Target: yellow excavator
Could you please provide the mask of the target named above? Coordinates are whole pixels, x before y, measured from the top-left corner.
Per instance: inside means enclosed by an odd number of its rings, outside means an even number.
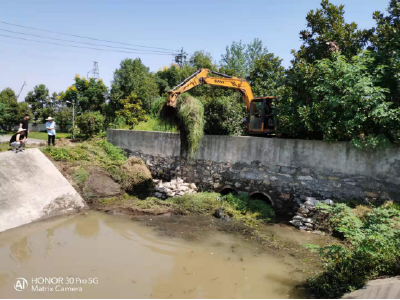
[[[202,68],[194,73],[174,88],[168,92],[167,106],[172,107],[176,107],[177,97],[181,94],[199,85],[205,84],[230,88],[238,90],[242,92],[249,116],[249,118],[244,120],[248,125],[248,130],[249,134],[258,135],[270,134],[275,132],[275,127],[272,112],[273,100],[278,98],[271,96],[266,96],[254,98],[252,90],[248,82],[240,78],[212,71],[208,69]],[[208,77],[208,74],[212,74],[220,77]]]

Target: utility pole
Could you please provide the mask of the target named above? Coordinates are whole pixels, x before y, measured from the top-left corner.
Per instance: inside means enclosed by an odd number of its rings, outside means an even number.
[[[181,70],[183,66],[186,62],[187,53],[183,51],[183,49],[182,47],[180,54],[179,52],[176,56],[175,54],[175,63],[176,63],[180,66]]]
[[[66,101],[66,103],[72,104],[73,109],[72,111],[73,115],[72,122],[72,138],[75,139],[75,101]]]
[[[17,102],[18,100],[20,95],[23,89],[26,84],[26,81],[24,81],[24,82],[19,93],[17,97]]]
[[[92,78],[99,79],[99,73],[98,62],[95,61],[93,67],[94,68],[90,71],[88,71],[87,76],[88,78]],[[88,75],[91,74],[91,77]]]

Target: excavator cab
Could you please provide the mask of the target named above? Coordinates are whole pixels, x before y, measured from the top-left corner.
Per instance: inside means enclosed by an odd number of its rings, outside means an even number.
[[[273,101],[276,97],[269,96],[267,97],[261,97],[255,98],[251,101],[250,106],[248,122],[248,130],[250,134],[261,134],[259,135],[269,134],[275,132],[275,127],[272,110],[274,105]]]

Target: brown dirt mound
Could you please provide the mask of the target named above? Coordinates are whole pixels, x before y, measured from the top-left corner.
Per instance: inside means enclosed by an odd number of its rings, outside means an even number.
[[[61,139],[57,139],[55,143],[57,147],[73,147],[74,145],[71,141],[65,138],[59,138]]]
[[[123,192],[119,184],[113,181],[107,173],[102,170],[98,168],[94,168],[89,171],[89,176],[85,183],[84,192],[87,197],[110,197],[114,196],[121,195]]]
[[[154,187],[154,184],[152,178],[151,173],[145,164],[140,158],[132,156],[121,166],[122,177],[121,181],[121,185],[124,190],[129,193],[135,195],[139,197],[146,197],[150,195]]]

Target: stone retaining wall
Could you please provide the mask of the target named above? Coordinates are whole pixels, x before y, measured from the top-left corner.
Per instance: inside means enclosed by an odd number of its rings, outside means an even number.
[[[393,199],[398,202],[400,198],[400,153],[398,148],[389,148],[381,151],[367,152],[354,149],[347,143],[327,143],[319,141],[274,139],[251,137],[204,136],[195,158],[181,157],[179,134],[172,133],[132,131],[126,130],[108,130],[108,141],[122,148],[131,155],[141,157],[149,167],[154,177],[169,180],[173,178],[180,177],[187,182],[194,182],[202,190],[219,190],[230,189],[251,194],[260,192],[268,197],[276,209],[290,212],[300,203],[300,199],[310,196],[320,199],[343,199],[356,198],[374,201]]]

